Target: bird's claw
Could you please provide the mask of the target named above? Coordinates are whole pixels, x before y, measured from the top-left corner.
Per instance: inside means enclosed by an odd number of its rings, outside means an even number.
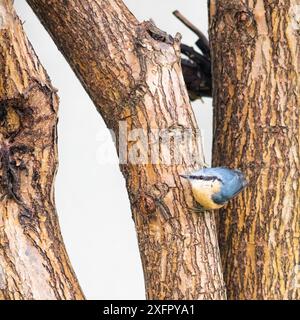
[[[196,213],[201,214],[205,212],[205,209],[199,205],[195,206],[197,207],[189,207],[188,210],[190,213]]]

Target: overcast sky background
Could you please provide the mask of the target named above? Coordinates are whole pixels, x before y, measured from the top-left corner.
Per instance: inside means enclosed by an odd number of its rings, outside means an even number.
[[[145,299],[144,283],[134,224],[131,218],[130,208],[124,180],[119,170],[112,140],[104,138],[109,136],[103,121],[86,93],[47,33],[24,0],[15,0],[15,7],[24,24],[25,31],[58,92],[60,99],[58,134],[59,140],[59,168],[56,181],[56,204],[63,236],[71,261],[83,290],[88,299]],[[179,22],[171,13],[177,9],[202,30],[206,35],[208,27],[207,1],[184,0],[153,0],[149,1],[125,0],[126,4],[140,21],[152,18],[159,27],[172,35],[179,31],[183,36],[183,42],[192,45],[196,40],[196,36]],[[205,162],[210,163],[211,155],[211,132],[212,114],[211,99],[204,99],[204,102],[193,103],[193,108],[204,137]]]

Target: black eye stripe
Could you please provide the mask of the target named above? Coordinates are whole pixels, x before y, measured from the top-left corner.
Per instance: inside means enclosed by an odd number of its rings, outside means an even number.
[[[222,184],[222,180],[219,178],[215,176],[200,176],[202,175],[198,176],[193,175],[188,177],[191,179],[196,180],[211,181],[217,180],[221,182]]]

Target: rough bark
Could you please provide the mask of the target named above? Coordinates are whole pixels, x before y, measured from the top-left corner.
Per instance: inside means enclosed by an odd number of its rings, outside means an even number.
[[[54,204],[53,191],[53,182],[57,165],[56,127],[57,119],[58,98],[45,71],[39,62],[23,31],[22,25],[15,12],[11,0],[0,0],[0,157],[1,161],[0,178],[0,299],[82,299],[83,295],[69,261],[61,236]]]
[[[212,62],[213,63],[214,131],[213,164],[242,168],[250,181],[250,185],[243,194],[230,203],[228,207],[221,211],[219,225],[220,247],[229,299],[299,299],[299,285],[296,281],[299,276],[300,237],[299,178],[299,133],[300,76],[299,33],[293,12],[299,1],[222,1],[210,0],[210,34]]]
[[[126,121],[129,130],[143,128],[147,134],[152,129],[163,129],[169,133],[176,129],[183,130],[190,129],[192,133],[192,143],[197,153],[197,161],[191,161],[184,155],[181,164],[173,163],[175,156],[171,153],[171,164],[161,163],[161,157],[156,165],[149,162],[139,164],[125,163],[120,166],[125,178],[137,232],[145,279],[147,299],[221,299],[225,297],[216,236],[214,217],[208,212],[203,215],[191,214],[187,211],[187,206],[192,206],[193,199],[188,184],[180,179],[179,174],[201,166],[202,155],[197,145],[197,127],[183,80],[180,64],[180,44],[178,38],[173,38],[162,32],[149,23],[139,23],[120,0],[76,0],[72,1],[44,0],[28,0],[29,4],[38,16],[73,69],[94,102],[109,128],[113,129],[117,136],[117,147],[122,146],[118,144],[119,133],[119,121]],[[144,155],[147,160],[152,157],[150,150],[146,150]],[[188,148],[184,143],[181,147],[183,155]],[[135,142],[131,141],[127,147],[128,153]]]

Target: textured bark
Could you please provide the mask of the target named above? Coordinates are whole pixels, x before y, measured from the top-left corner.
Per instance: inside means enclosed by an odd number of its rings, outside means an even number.
[[[220,212],[219,230],[220,236],[220,247],[229,299],[300,299],[298,278],[300,270],[299,265],[300,248],[299,243],[300,230],[299,185],[299,133],[300,75],[299,34],[293,12],[299,1],[222,1],[210,0],[210,38],[212,50],[214,101],[214,135],[213,164],[241,168],[249,178],[251,184],[242,195],[231,202],[228,207]]]
[[[53,193],[53,182],[57,166],[56,131],[58,98],[45,71],[39,62],[23,31],[21,23],[13,9],[12,0],[0,0],[0,157],[1,161],[0,178],[0,299],[82,299],[83,295],[69,261],[61,236],[54,204]]]
[[[103,117],[108,127],[114,130],[118,139],[119,121],[126,121],[129,130],[143,128],[147,132],[151,129],[165,129],[168,133],[175,129],[191,129],[193,137],[192,145],[196,146],[197,126],[190,105],[183,79],[180,64],[180,45],[178,37],[174,39],[157,29],[149,23],[139,23],[121,1],[95,0],[60,1],[56,0],[29,0],[28,2],[49,32],[79,78]],[[201,167],[202,154],[198,147],[198,160],[193,162],[184,156],[182,164],[122,164],[121,168],[126,182],[137,232],[145,278],[147,299],[220,299],[225,297],[216,236],[214,217],[209,213],[199,216],[188,212],[187,207],[192,205],[193,199],[188,184],[180,179],[178,174]],[[151,157],[150,151],[146,150],[146,158]],[[188,146],[182,145],[183,150],[187,150]],[[128,148],[135,144],[130,141]],[[171,161],[176,157],[171,153]]]

